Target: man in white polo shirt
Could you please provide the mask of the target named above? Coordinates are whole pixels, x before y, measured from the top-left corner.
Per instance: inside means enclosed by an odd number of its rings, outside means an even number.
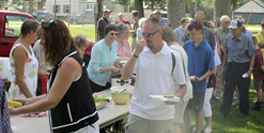
[[[169,103],[153,99],[150,95],[155,95],[174,94],[174,87],[176,82],[180,87],[176,93],[176,97],[184,97],[186,90],[186,83],[184,71],[182,58],[179,53],[172,49],[167,46],[166,42],[162,41],[162,36],[163,32],[161,28],[161,24],[159,22],[156,18],[148,18],[143,25],[142,34],[144,38],[137,42],[135,51],[122,70],[122,79],[129,79],[135,70],[137,74],[134,92],[132,99],[132,104],[130,109],[130,113],[128,121],[126,128],[126,133],[172,133],[172,125],[174,117],[174,108],[173,103]]]

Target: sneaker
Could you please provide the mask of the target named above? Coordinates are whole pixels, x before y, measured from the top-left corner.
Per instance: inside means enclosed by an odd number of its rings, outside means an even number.
[[[220,113],[217,117],[217,118],[221,119],[225,119],[227,116],[227,114]]]
[[[235,96],[233,96],[233,99],[236,100],[238,98]]]
[[[261,104],[263,103],[261,102],[256,102],[252,108],[254,110],[262,111],[263,110]]]

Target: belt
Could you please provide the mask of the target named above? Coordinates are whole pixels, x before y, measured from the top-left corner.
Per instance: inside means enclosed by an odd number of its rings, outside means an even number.
[[[247,64],[249,64],[249,62],[240,63],[232,62],[227,63],[233,66],[239,66]]]

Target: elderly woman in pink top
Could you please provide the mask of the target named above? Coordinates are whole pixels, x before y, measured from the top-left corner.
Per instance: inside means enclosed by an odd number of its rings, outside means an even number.
[[[117,60],[120,60],[116,62],[118,62],[122,60],[128,60],[131,55],[130,47],[129,43],[127,39],[129,35],[129,27],[130,29],[129,25],[122,22],[116,24],[118,36],[116,42],[118,43],[117,54]],[[111,76],[112,77],[120,78],[121,77],[121,73],[116,74],[112,73]],[[114,65],[121,70],[121,68],[119,64],[117,63],[114,64]]]

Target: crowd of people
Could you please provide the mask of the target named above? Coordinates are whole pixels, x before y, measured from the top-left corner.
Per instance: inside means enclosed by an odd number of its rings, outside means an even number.
[[[200,11],[196,12],[194,20],[185,18],[180,19],[181,25],[175,29],[172,29],[167,19],[162,17],[160,10],[154,11],[154,18],[138,18],[139,12],[135,10],[131,14],[135,22],[132,27],[130,22],[124,19],[124,13],[118,13],[119,19],[112,25],[108,19],[111,13],[110,9],[104,9],[103,17],[98,20],[97,25],[98,41],[92,48],[90,61],[87,68],[83,59],[83,53],[89,42],[86,37],[80,34],[71,37],[69,30],[61,20],[54,20],[44,21],[40,24],[32,20],[25,20],[21,28],[21,36],[14,45],[10,53],[10,61],[12,76],[12,81],[8,95],[8,99],[19,98],[15,99],[24,105],[19,108],[9,108],[10,115],[39,112],[48,110],[49,124],[51,132],[102,133],[107,132],[99,129],[98,116],[92,94],[111,88],[111,77],[117,77],[125,80],[131,78],[132,74],[136,72],[136,79],[134,92],[131,99],[131,104],[128,121],[125,127],[125,133],[181,133],[180,123],[185,123],[187,133],[209,133],[213,132],[212,121],[212,109],[209,101],[223,98],[223,100],[218,118],[223,119],[227,117],[233,105],[238,105],[241,117],[249,116],[249,99],[250,75],[254,75],[254,87],[257,91],[257,100],[252,109],[257,110],[262,110],[263,87],[264,72],[262,47],[264,47],[264,19],[262,23],[262,31],[255,36],[243,26],[246,21],[242,18],[238,18],[231,21],[227,15],[223,15],[220,19],[220,27],[215,29],[215,23],[206,20],[204,12]],[[180,101],[156,101],[149,95],[164,95],[173,94]],[[49,76],[47,84],[47,94],[41,95],[41,85],[37,84],[39,77]],[[190,110],[195,111],[196,121],[195,128],[191,124]],[[122,69],[119,64],[120,60],[128,60]],[[129,34],[133,34],[131,47],[128,40]],[[237,95],[237,101],[232,104],[235,91]],[[206,126],[202,127],[205,118]],[[32,43],[36,43],[34,47],[30,47]],[[224,86],[224,94],[220,93]],[[11,130],[7,126],[6,131]]]

